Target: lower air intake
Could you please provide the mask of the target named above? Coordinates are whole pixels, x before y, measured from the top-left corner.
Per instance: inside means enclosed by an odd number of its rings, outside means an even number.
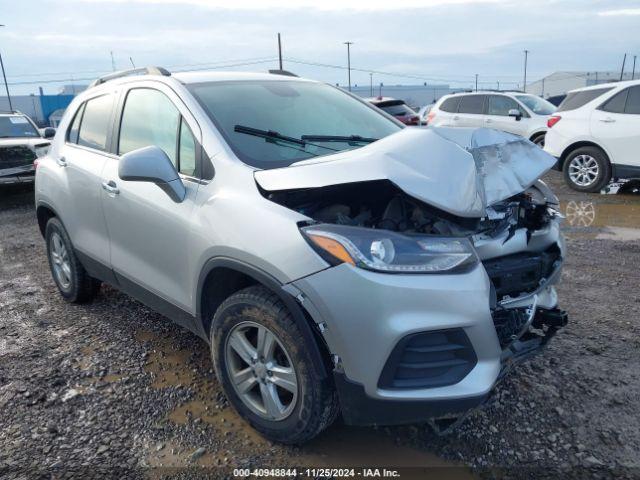
[[[451,329],[428,332],[422,332],[409,335],[400,340],[389,357],[382,372],[378,387],[384,389],[404,389],[431,388],[452,385],[463,379],[473,368],[477,362],[476,354],[467,336],[462,329]]]

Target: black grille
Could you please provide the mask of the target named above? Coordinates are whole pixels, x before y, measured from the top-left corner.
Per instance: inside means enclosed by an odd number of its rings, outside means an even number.
[[[9,147],[0,147],[0,169],[19,167],[32,164],[36,157],[35,153],[30,148],[23,146],[11,146]]]
[[[543,252],[525,252],[492,259],[483,261],[484,266],[494,286],[499,300],[506,296],[515,297],[534,291],[539,287],[542,278],[548,278],[554,268],[554,263],[560,259],[560,251],[555,245]]]
[[[388,389],[429,388],[452,385],[458,382],[468,374],[478,362],[475,352],[467,336],[462,329],[453,329],[428,332],[423,332],[410,335],[399,341],[386,363],[379,381],[379,387]]]

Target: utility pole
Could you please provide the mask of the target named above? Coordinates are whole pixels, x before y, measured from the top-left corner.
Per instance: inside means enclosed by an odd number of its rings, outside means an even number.
[[[500,83],[501,82],[497,81],[497,90],[500,91]]]
[[[542,81],[542,88],[541,97],[544,98],[545,81],[545,79],[543,76]]]
[[[634,55],[633,58],[632,76],[632,80],[636,79],[635,78],[635,73],[636,57],[638,56]]]
[[[627,55],[625,52],[623,59],[621,71],[620,76],[620,81],[622,81],[623,77],[624,69],[626,61],[626,57]]]
[[[7,81],[3,62],[1,54],[0,55],[0,65],[5,85],[6,93],[8,101],[10,111],[13,111],[8,85]],[[0,27],[4,27],[5,25],[0,24]]]
[[[348,68],[348,90],[351,91],[351,82],[350,69],[351,71],[350,62],[350,46],[354,43],[349,41],[348,41],[347,42],[343,42],[346,46],[347,44]]]
[[[373,97],[373,83],[372,76],[373,78],[373,73],[369,73],[370,77],[370,97]]]
[[[277,34],[278,42],[278,51],[279,65],[279,69],[282,70],[283,70],[282,52],[281,39],[281,34],[279,33]]]
[[[116,71],[115,61],[114,58],[113,51],[110,51],[111,60],[112,66],[112,71]]]
[[[475,77],[475,90],[477,93],[478,89],[478,75],[476,72]]]
[[[131,56],[129,58],[131,64],[134,69],[136,68]]]
[[[525,56],[524,61],[524,74],[523,87],[523,91],[526,92],[527,78],[527,66],[528,56],[529,50],[526,50],[525,48],[524,52]]]
[[[383,98],[382,97],[382,91],[383,83],[381,82],[379,86],[379,97]]]

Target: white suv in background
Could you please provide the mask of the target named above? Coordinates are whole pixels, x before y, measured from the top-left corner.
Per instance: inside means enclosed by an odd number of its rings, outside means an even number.
[[[528,139],[541,147],[544,146],[548,117],[555,112],[556,107],[538,96],[517,92],[497,92],[485,91],[481,92],[458,93],[444,96],[439,99],[428,114],[427,121],[429,126],[468,127],[483,127],[495,129],[519,135]]]
[[[597,85],[570,91],[558,109],[556,115],[550,117],[545,150],[560,160],[555,168],[563,171],[566,183],[572,188],[579,191],[596,192],[600,190],[613,178],[640,178],[640,80]]]

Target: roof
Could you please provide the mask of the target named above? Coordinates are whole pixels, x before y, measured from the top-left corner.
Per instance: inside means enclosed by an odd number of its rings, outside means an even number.
[[[584,91],[597,89],[604,88],[610,88],[621,87],[623,88],[627,86],[640,85],[640,78],[635,80],[630,80],[614,82],[604,83],[600,83],[585,87],[570,90],[569,93],[579,91]]]

